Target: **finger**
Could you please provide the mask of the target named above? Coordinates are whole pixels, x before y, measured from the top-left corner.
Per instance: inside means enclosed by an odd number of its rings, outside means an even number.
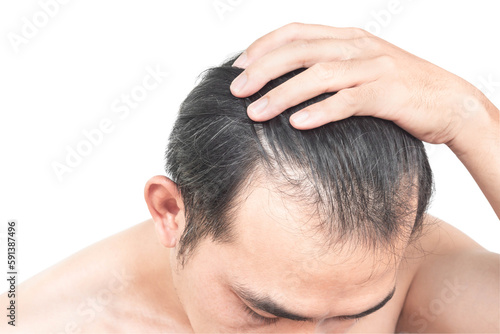
[[[369,83],[379,78],[381,74],[380,67],[376,66],[376,61],[371,60],[361,60],[355,59],[353,60],[338,61],[325,63],[318,63],[273,89],[249,106],[247,111],[250,118],[255,121],[265,121],[274,117],[283,111],[302,102],[324,93],[329,92],[335,92],[344,89]]]
[[[316,63],[323,62],[328,62],[334,60],[340,60],[369,57],[375,55],[378,49],[374,46],[370,48],[361,48],[356,44],[355,40],[329,39],[318,39],[314,40],[298,40],[285,45],[270,52],[259,59],[243,71],[238,77],[234,79],[230,87],[233,94],[238,97],[245,97],[255,93],[271,80],[298,68],[309,67]]]
[[[378,92],[377,84],[374,82],[368,84],[342,90],[331,97],[307,107],[291,116],[290,123],[296,128],[301,130],[312,129],[328,123],[344,119],[353,116],[377,116],[378,106]]]
[[[235,66],[245,68],[259,58],[273,50],[296,40],[333,38],[338,39],[346,39],[357,38],[369,35],[369,33],[359,28],[349,28],[345,27],[339,28],[316,24],[290,23],[275,30],[261,37],[251,44],[233,64]]]

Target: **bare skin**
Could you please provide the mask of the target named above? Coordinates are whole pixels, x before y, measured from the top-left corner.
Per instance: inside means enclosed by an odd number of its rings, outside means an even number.
[[[188,322],[174,290],[168,261],[170,249],[166,248],[158,241],[153,220],[148,220],[93,245],[26,281],[19,286],[19,320],[16,329],[1,322],[2,333],[72,333],[130,333],[134,332],[149,333],[191,333]],[[424,237],[420,241],[418,247],[407,249],[408,264],[399,269],[397,293],[394,298],[380,310],[361,320],[351,328],[350,333],[360,332],[393,333],[396,328],[401,332],[441,332],[447,329],[448,321],[457,322],[456,314],[460,305],[477,305],[477,293],[485,290],[484,284],[488,284],[491,308],[498,311],[499,306],[493,295],[498,294],[498,289],[488,283],[488,279],[498,278],[500,256],[487,251],[461,232],[446,223],[428,216],[426,220],[429,225]],[[483,332],[496,332],[494,311],[474,309],[466,309],[466,322],[474,318],[474,312],[484,312],[484,318],[492,320],[490,327],[481,327]],[[112,292],[109,303],[99,303],[97,297],[109,288],[110,281],[121,291]],[[442,311],[432,303],[433,297],[442,298],[445,309],[439,314],[431,310]],[[79,308],[83,310],[94,310],[95,317],[78,314]],[[477,331],[473,320],[469,327],[463,327],[464,332]],[[440,293],[454,284],[457,291],[448,290],[443,298]],[[113,270],[125,277],[120,281],[112,275]],[[3,294],[0,299],[5,306],[6,294]],[[97,299],[94,305],[89,299]],[[412,322],[410,317],[417,313]]]
[[[367,255],[369,260],[387,260],[389,270],[375,271],[368,277],[371,267],[362,265],[355,252],[346,256],[342,254],[316,254],[312,242],[271,222],[284,220],[293,227],[300,226],[301,220],[284,214],[277,198],[263,187],[255,187],[241,207],[235,225],[243,231],[237,244],[221,246],[206,240],[184,270],[179,270],[174,253],[185,226],[184,206],[175,184],[165,176],[155,176],[146,185],[145,198],[153,218],[93,245],[19,285],[18,326],[15,330],[2,321],[1,332],[95,333],[158,332],[189,333],[198,328],[197,332],[330,332],[391,333],[396,332],[499,332],[499,286],[500,256],[486,250],[456,229],[430,215],[426,215],[424,233],[415,243],[404,247],[399,262]],[[472,85],[457,77],[360,30],[293,24],[279,29],[259,39],[247,49],[246,56],[237,66],[246,67],[247,84],[243,90],[232,89],[235,95],[243,97],[255,92],[270,79],[304,65],[311,68],[268,94],[268,106],[264,112],[256,115],[254,106],[249,108],[249,116],[258,121],[269,119],[287,107],[326,91],[344,92],[307,108],[310,116],[306,121],[292,118],[290,123],[300,129],[313,128],[325,123],[354,115],[371,115],[392,120],[421,140],[447,144],[467,168],[500,218],[500,126],[498,109]],[[312,323],[281,319],[274,325],[261,325],[240,310],[241,302],[227,286],[235,278],[268,291],[277,291],[286,305],[318,319]],[[394,297],[379,310],[357,321],[333,319],[340,315],[356,313],[380,300],[396,283]],[[296,280],[283,280],[283,271],[297,272]],[[273,319],[271,315],[255,310],[262,317]],[[6,306],[7,296],[2,294],[0,302]],[[387,95],[387,90],[400,92]],[[255,209],[268,208],[266,213]]]

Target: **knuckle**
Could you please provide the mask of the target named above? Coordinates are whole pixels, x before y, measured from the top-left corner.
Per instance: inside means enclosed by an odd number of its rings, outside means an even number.
[[[361,38],[361,39],[364,44],[371,49],[375,49],[379,47],[378,39],[376,37],[372,36],[365,36]]]
[[[364,37],[377,38],[377,36],[366,30],[361,28],[358,28],[360,32],[359,35],[359,37]]]
[[[357,27],[352,27],[350,28],[349,28],[351,32],[353,37],[361,38],[362,37],[368,36],[369,33],[365,30],[361,28]]]
[[[305,24],[296,21],[295,22],[287,23],[289,24],[285,25],[291,29],[295,29],[300,27],[304,25]]]
[[[342,105],[343,104],[346,108],[352,109],[356,108],[358,104],[358,100],[352,92],[353,91],[347,90],[341,90],[336,94],[338,99]]]
[[[376,58],[376,61],[379,67],[383,69],[388,71],[392,71],[395,70],[396,67],[395,60],[392,56],[385,54],[383,55],[381,55]]]
[[[377,38],[374,36],[370,36],[366,35],[358,38],[355,41],[356,46],[360,48],[366,49],[370,49],[372,51],[376,51],[380,49],[380,45]]]
[[[335,69],[334,68],[331,64],[325,63],[316,63],[310,68],[312,72],[319,80],[324,81],[330,80],[334,78],[336,73]]]
[[[273,114],[274,115],[276,115],[287,109],[293,105],[289,105],[291,98],[287,95],[286,94],[287,92],[280,91],[276,91],[276,92],[273,91],[263,96],[268,99],[268,106],[266,110]]]
[[[293,22],[286,24],[284,27],[287,31],[294,35],[301,29],[303,28],[304,24],[299,22]]]
[[[245,73],[247,77],[247,81],[258,82],[262,82],[262,81],[267,79],[268,77],[265,70],[258,63],[254,63],[250,65],[241,73]]]

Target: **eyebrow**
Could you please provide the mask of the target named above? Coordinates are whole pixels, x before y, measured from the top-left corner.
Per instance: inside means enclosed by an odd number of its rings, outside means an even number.
[[[312,322],[316,320],[310,317],[299,315],[289,311],[284,307],[280,305],[267,296],[263,296],[253,292],[241,285],[235,285],[233,289],[238,296],[248,302],[253,307],[277,317],[298,321],[305,321]],[[394,295],[397,286],[394,286],[387,296],[379,303],[365,311],[352,315],[344,315],[331,317],[331,318],[346,319],[356,319],[364,317],[382,308],[387,302],[391,300]]]

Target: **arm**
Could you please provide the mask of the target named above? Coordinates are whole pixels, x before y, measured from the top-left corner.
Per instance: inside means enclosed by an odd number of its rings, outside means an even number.
[[[480,96],[476,99],[469,101],[477,101],[470,104],[475,107],[465,111],[463,119],[465,122],[469,121],[469,127],[464,127],[460,134],[453,140],[447,143],[451,150],[455,153],[471,174],[494,210],[500,220],[500,130],[499,119],[500,112],[480,91]]]

